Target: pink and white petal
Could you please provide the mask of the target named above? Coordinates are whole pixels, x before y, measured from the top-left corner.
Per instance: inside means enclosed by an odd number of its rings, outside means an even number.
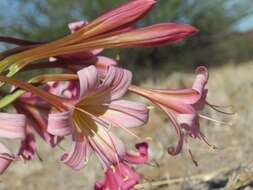
[[[127,92],[128,88],[131,83],[132,79],[132,73],[128,70],[112,66],[110,66],[108,70],[107,74],[101,86],[101,88],[109,88],[110,90],[111,101],[117,99],[121,97]]]
[[[97,133],[93,136],[89,138],[89,141],[92,147],[92,148],[100,160],[105,170],[113,164],[118,162],[123,155],[125,155],[126,150],[125,146],[121,140],[116,136],[112,133],[108,131],[102,126],[98,125]]]
[[[95,66],[92,65],[92,66],[87,67],[77,72],[79,78],[80,86],[80,92],[79,97],[81,98],[90,92],[95,90],[98,86],[99,83],[97,70]]]
[[[111,66],[116,66],[117,64],[117,62],[113,59],[102,56],[98,56],[97,58],[96,65],[95,65],[98,71],[99,75],[103,78],[105,77],[108,70],[108,67]]]
[[[9,138],[19,138],[24,139],[25,137],[26,118],[25,115],[21,114],[7,113],[0,113],[0,137]]]
[[[208,78],[208,71],[206,67],[202,66],[201,66],[197,68],[196,71],[197,75],[194,83],[192,87],[192,89],[196,90],[200,95],[201,95],[204,89],[206,84],[207,84]]]
[[[199,100],[200,96],[197,92],[196,94],[196,90],[190,89],[171,90],[166,89],[150,89],[151,91],[157,93],[162,95],[160,96],[166,96],[169,100],[174,101],[180,102],[186,104],[194,104]]]
[[[72,125],[71,116],[72,112],[70,111],[66,111],[68,112],[61,112],[49,114],[48,119],[48,128],[47,130],[50,134],[63,137],[64,136],[70,135],[72,132]]]
[[[48,133],[47,130],[48,111],[40,109],[36,109],[36,107],[30,106],[24,104],[20,104],[15,108],[19,111],[17,112],[24,113],[27,117],[27,124],[37,132],[45,142],[49,144],[53,147],[58,143],[60,139],[54,138],[54,136]]]
[[[192,138],[200,137],[201,136],[200,133],[198,117],[196,113],[194,114],[177,114],[176,117],[178,124],[187,131]]]
[[[111,67],[115,69],[116,73],[114,77],[114,78],[112,86],[111,99],[113,100],[117,99],[121,97],[127,92],[128,88],[132,81],[132,75],[131,71],[125,69],[113,67]]]
[[[125,128],[128,128],[141,126],[148,122],[149,114],[149,110],[146,106],[145,104],[140,103],[131,101],[123,100],[115,100],[110,103],[108,108],[106,112],[102,115],[100,117],[104,120],[117,126],[121,126]]]
[[[79,30],[83,27],[88,24],[88,21],[80,20],[82,21],[78,21],[74,22],[68,24],[69,30],[70,28],[71,33],[73,33]]]
[[[83,168],[86,164],[88,161],[88,160],[90,153],[90,148],[87,140],[84,136],[83,138],[75,139],[75,140],[72,145],[70,152],[68,153],[63,154],[61,158],[61,161],[67,165],[75,170],[79,170]]]
[[[148,144],[145,142],[141,143],[139,143],[135,145],[136,149],[138,150],[138,154],[134,154],[127,152],[126,155],[124,155],[123,159],[128,162],[132,164],[143,164],[147,162],[148,160]]]
[[[176,133],[178,137],[178,142],[176,146],[174,147],[168,147],[168,152],[169,154],[174,156],[179,154],[181,151],[183,147],[184,141],[184,135],[181,130],[181,128],[177,121],[176,114],[175,112],[167,108],[162,105],[158,104],[158,105],[167,115],[169,119],[172,123],[172,124],[176,131]]]
[[[34,134],[29,130],[26,135],[25,139],[21,142],[21,145],[18,155],[22,156],[24,159],[28,160],[32,160],[34,158],[36,149],[36,142]]]
[[[7,147],[0,143],[0,175],[4,173],[4,172],[8,167],[11,163],[11,162],[15,160],[15,156],[11,153]]]

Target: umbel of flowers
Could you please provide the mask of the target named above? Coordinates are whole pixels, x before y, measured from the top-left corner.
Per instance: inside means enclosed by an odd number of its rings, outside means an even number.
[[[80,170],[88,163],[89,157],[92,152],[98,157],[105,172],[104,180],[95,184],[94,189],[99,190],[128,190],[135,186],[141,178],[131,165],[148,163],[148,142],[136,142],[136,153],[131,153],[120,138],[112,132],[111,128],[118,128],[132,135],[131,128],[138,127],[145,125],[149,118],[149,110],[145,104],[123,99],[126,93],[134,93],[149,100],[167,114],[178,135],[178,143],[176,147],[169,147],[168,152],[172,155],[178,155],[187,141],[188,137],[200,139],[209,145],[199,126],[200,111],[207,105],[219,111],[217,106],[209,104],[206,100],[208,91],[205,86],[208,80],[208,70],[204,67],[197,67],[196,72],[196,78],[191,88],[179,90],[144,88],[132,84],[132,72],[118,66],[117,61],[100,55],[103,50],[109,48],[144,48],[178,41],[196,33],[197,29],[187,24],[169,23],[162,23],[135,29],[134,24],[149,12],[156,2],[152,0],[132,0],[115,8],[92,21],[80,21],[69,24],[70,34],[60,39],[47,43],[43,43],[8,37],[1,36],[0,41],[17,45],[17,47],[8,50],[0,54],[0,79],[1,85],[0,92],[1,96],[0,103],[0,137],[10,139],[19,139],[19,150],[13,153],[6,147],[9,145],[0,144],[0,175],[4,172],[12,162],[22,159],[29,160],[33,159],[37,148],[34,133],[36,133],[53,148],[67,136],[71,136],[72,142],[72,147],[61,156],[60,160],[75,170]],[[29,69],[62,68],[58,73],[40,75],[25,81],[14,75]]]

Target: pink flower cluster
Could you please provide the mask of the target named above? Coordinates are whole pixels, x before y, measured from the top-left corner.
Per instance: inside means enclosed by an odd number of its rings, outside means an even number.
[[[104,14],[91,22],[81,21],[69,24],[71,34],[61,39],[47,43],[41,43],[8,37],[0,37],[0,41],[15,44],[20,46],[2,53],[0,57],[0,76],[1,86],[9,84],[11,88],[1,88],[0,108],[15,107],[15,113],[7,110],[0,113],[0,137],[10,139],[20,139],[20,147],[18,152],[13,153],[4,145],[0,143],[0,174],[2,174],[12,162],[21,158],[27,160],[33,159],[36,153],[36,145],[35,132],[40,135],[43,140],[54,148],[69,135],[72,140],[71,149],[63,154],[60,159],[63,163],[76,170],[82,169],[88,162],[89,157],[92,152],[98,157],[105,172],[105,179],[95,184],[95,190],[127,190],[132,188],[140,181],[140,177],[131,165],[148,163],[148,142],[138,142],[136,145],[137,153],[130,153],[124,142],[112,132],[111,128],[117,128],[132,134],[131,128],[142,126],[148,122],[149,116],[149,109],[145,104],[122,99],[127,92],[133,93],[146,98],[165,112],[175,128],[178,136],[179,141],[177,146],[168,148],[168,152],[173,155],[180,153],[184,143],[187,143],[187,137],[202,139],[207,143],[206,139],[199,126],[199,113],[207,103],[206,99],[207,93],[206,85],[208,80],[208,70],[204,67],[198,67],[196,71],[196,78],[191,88],[178,90],[143,88],[132,84],[132,71],[119,67],[117,61],[100,55],[105,48],[146,47],[171,43],[189,36],[197,32],[194,27],[185,24],[167,23],[157,24],[141,28],[136,28],[132,25],[147,13],[155,5],[155,0],[132,0]],[[28,81],[24,81],[14,78],[14,74],[28,69],[62,68],[62,72],[54,74],[45,74],[32,78]]]

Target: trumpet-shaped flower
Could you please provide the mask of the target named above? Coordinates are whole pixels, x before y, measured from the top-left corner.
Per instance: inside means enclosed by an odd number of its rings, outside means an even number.
[[[75,98],[63,100],[64,104],[70,109],[64,112],[56,112],[49,114],[48,123],[48,130],[51,134],[62,137],[71,134],[74,142],[69,153],[65,153],[61,158],[62,161],[71,167],[78,170],[85,166],[92,149],[100,160],[105,170],[109,171],[111,167],[116,167],[128,161],[132,163],[144,163],[147,159],[146,152],[141,148],[140,156],[137,157],[127,152],[124,145],[110,130],[111,126],[121,128],[129,132],[129,128],[140,126],[147,122],[148,118],[148,110],[144,104],[120,99],[126,92],[131,82],[132,75],[130,71],[123,69],[110,66],[106,74],[105,78],[100,78],[97,70],[94,66],[90,66],[79,71],[78,74],[80,85],[79,92],[79,96]]]
[[[135,22],[141,18],[152,8],[155,3],[155,0],[132,0],[106,13],[94,20],[88,23],[79,23],[82,27],[73,33],[61,39],[48,43],[40,45],[5,58],[1,61],[0,73],[6,69],[9,71],[8,76],[12,76],[21,69],[30,63],[51,57],[56,57],[64,55],[76,55],[81,52],[88,52],[105,48],[112,48],[145,47],[163,44],[171,43],[191,35],[197,32],[197,29],[189,25],[168,23],[157,24],[138,29],[131,27]],[[73,32],[75,27],[73,27]]]
[[[25,132],[25,136],[21,143],[21,146],[18,155],[22,157],[23,159],[27,160],[31,160],[34,158],[36,151],[36,141],[34,133],[36,131],[42,139],[52,147],[54,147],[63,139],[48,133],[47,128],[48,119],[48,115],[51,109],[51,105],[37,96],[29,92],[25,92],[25,93],[16,100],[15,100],[13,104],[16,109],[18,113],[23,114],[27,117],[27,124]],[[44,86],[44,90],[45,90],[52,94],[59,96],[63,96],[66,94],[71,97],[76,95],[76,89],[74,89],[71,94],[63,92],[68,91],[73,89],[73,83],[69,82],[64,83],[56,82],[49,82]]]
[[[107,70],[108,66],[116,66],[117,62],[114,60],[110,58],[98,55],[104,50],[102,49],[94,49],[96,50],[89,51],[85,51],[77,53],[69,54],[65,55],[61,55],[57,57],[52,57],[49,59],[51,63],[47,66],[56,66],[67,69],[73,72],[76,72],[86,66],[92,65],[96,65],[97,68],[100,73],[100,74],[105,75],[105,74]],[[69,28],[72,34],[80,30],[88,24],[88,22],[86,21],[78,21],[69,24]]]
[[[120,162],[115,165],[113,165],[109,168],[107,170],[105,174],[105,178],[104,181],[100,182],[96,182],[95,189],[96,190],[107,190],[105,189],[116,190],[120,189],[123,190],[128,190],[133,188],[139,181],[140,177],[130,166],[123,162]],[[146,143],[138,143],[140,144],[136,144],[136,147],[139,151],[139,156],[137,156],[129,155],[125,156],[125,160],[129,163],[136,164],[145,163],[147,160],[147,148],[148,148]]]
[[[199,111],[201,111],[206,103],[207,90],[205,86],[208,80],[208,70],[204,67],[198,67],[196,70],[197,75],[192,87],[188,89],[175,90],[163,89],[165,90],[155,89],[146,89],[135,86],[130,86],[129,90],[142,96],[148,99],[163,110],[168,116],[176,130],[179,140],[178,144],[176,148],[172,147],[168,149],[169,154],[176,155],[181,151],[184,141],[187,142],[187,136],[204,140],[208,144],[204,135],[200,130],[199,121]]]

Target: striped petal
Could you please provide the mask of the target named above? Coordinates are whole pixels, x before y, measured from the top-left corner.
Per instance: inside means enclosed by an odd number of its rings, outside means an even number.
[[[123,100],[118,100],[111,102],[111,103],[108,108],[103,115],[99,116],[100,117],[104,120],[117,126],[128,128],[131,127],[136,127],[144,125],[148,120],[148,116],[149,111],[147,107],[144,104],[131,101]]]
[[[61,161],[70,167],[76,170],[79,170],[83,168],[88,161],[88,158],[90,154],[90,148],[87,140],[85,137],[81,137],[83,138],[74,139],[74,143],[72,145],[70,152],[68,153],[63,154],[61,158]]]
[[[80,98],[84,96],[91,91],[93,91],[97,88],[98,84],[98,74],[95,66],[90,66],[78,71],[77,75],[78,74],[80,85]]]
[[[107,71],[110,65],[111,66],[116,66],[117,64],[118,63],[114,60],[103,56],[98,56],[97,59],[96,63],[96,67],[100,76],[103,78],[106,76]]]
[[[50,134],[58,136],[62,136],[70,135],[72,131],[72,125],[71,116],[72,112],[70,111],[66,112],[62,112],[49,114],[48,121],[48,129],[47,129]]]
[[[194,83],[192,87],[192,89],[196,90],[201,96],[203,92],[206,84],[207,84],[208,78],[208,71],[206,67],[202,66],[201,66],[197,68],[196,71],[197,75]]]
[[[27,160],[32,160],[34,158],[36,149],[36,142],[34,134],[33,134],[29,128],[28,127],[27,133],[25,138],[21,143],[21,145],[18,155],[23,156],[21,157]]]
[[[113,164],[118,162],[123,155],[125,155],[126,150],[125,146],[121,140],[116,136],[112,133],[104,128],[103,126],[99,125],[98,124],[98,128],[96,134],[93,135],[95,136],[89,137],[89,141],[92,147],[92,148],[100,160],[105,170]]]
[[[4,113],[0,113],[0,137],[9,138],[19,138],[24,139],[25,137],[25,133],[26,119],[24,115],[22,114],[14,114]]]
[[[105,88],[105,90],[109,88],[111,100],[113,100],[117,99],[121,97],[127,92],[128,88],[128,87],[131,83],[132,79],[132,73],[128,70],[111,66],[110,66],[107,73],[106,77],[103,82],[101,86],[101,88]]]
[[[141,143],[139,143],[135,145],[136,149],[138,150],[138,154],[134,154],[127,152],[123,159],[132,164],[143,164],[147,162],[148,160],[148,144],[145,142]]]

